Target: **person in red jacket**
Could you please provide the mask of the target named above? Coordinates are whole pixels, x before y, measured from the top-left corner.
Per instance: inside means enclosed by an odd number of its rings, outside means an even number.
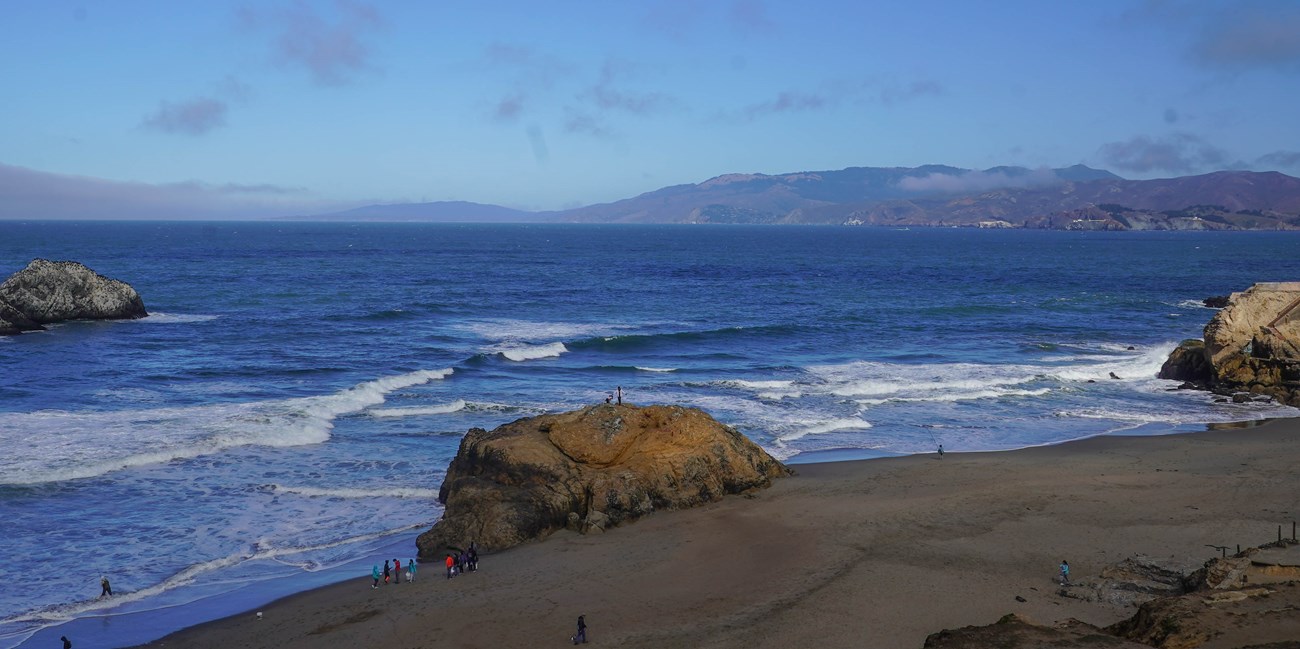
[[[446,558],[447,576],[448,579],[451,579],[453,575],[454,565],[454,560],[451,554],[447,554]]]

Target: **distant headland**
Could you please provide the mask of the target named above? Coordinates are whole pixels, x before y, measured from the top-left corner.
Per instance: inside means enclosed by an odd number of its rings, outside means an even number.
[[[292,217],[296,220],[351,221],[724,224],[808,224],[892,227],[949,227],[1078,230],[1300,230],[1300,179],[1277,172],[1225,171],[1166,179],[1128,180],[1106,171],[1079,165],[1051,170],[1004,166],[975,170],[939,165],[915,167],[855,167],[830,171],[811,171],[782,174],[725,174],[698,183],[669,186],[622,200],[559,211],[533,212],[462,201],[372,205],[340,212]]]

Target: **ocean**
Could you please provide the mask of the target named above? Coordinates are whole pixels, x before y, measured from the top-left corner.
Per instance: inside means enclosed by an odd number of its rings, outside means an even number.
[[[372,564],[415,556],[414,537],[438,519],[437,489],[465,431],[599,402],[621,386],[626,402],[695,405],[736,427],[776,456],[792,462],[923,453],[1014,449],[1107,434],[1165,434],[1201,430],[1208,424],[1296,416],[1300,411],[1272,404],[1232,404],[1154,377],[1176,342],[1199,335],[1214,312],[1200,302],[1263,281],[1300,280],[1300,233],[1086,232],[771,226],[540,225],[249,222],[0,222],[0,278],[36,259],[73,260],[137,288],[151,315],[138,321],[75,322],[0,340],[0,620],[0,648],[51,646],[65,633],[81,646],[120,647],[253,607],[292,592],[353,577],[365,588]],[[115,596],[99,600],[101,575],[110,578]]]

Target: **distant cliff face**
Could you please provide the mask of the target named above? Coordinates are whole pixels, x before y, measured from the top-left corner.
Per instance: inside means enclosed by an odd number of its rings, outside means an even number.
[[[438,558],[450,547],[464,548],[472,541],[484,548],[498,550],[543,537],[563,527],[584,533],[600,531],[660,510],[695,506],[732,494],[769,486],[773,478],[790,474],[789,470],[733,428],[723,425],[699,409],[668,406],[605,405],[570,412],[522,419],[488,431],[476,428],[467,433],[440,489],[439,500],[445,504],[444,517],[416,540],[422,558]]]
[[[1163,378],[1201,382],[1219,393],[1247,392],[1271,396],[1281,402],[1300,407],[1300,282],[1258,283],[1245,291],[1230,295],[1227,306],[1216,314],[1206,326],[1203,341],[1186,341],[1173,353],[1159,374]]]
[[[43,325],[76,319],[132,319],[148,316],[139,294],[126,283],[101,276],[80,263],[68,261],[56,262],[38,259],[0,284],[0,335],[11,335],[23,332],[44,329]]]

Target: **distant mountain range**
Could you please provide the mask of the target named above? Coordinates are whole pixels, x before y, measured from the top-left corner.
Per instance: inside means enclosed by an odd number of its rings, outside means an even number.
[[[1079,165],[1058,169],[1007,167],[973,170],[937,165],[910,168],[857,167],[834,171],[802,172],[778,175],[728,173],[697,184],[675,185],[614,202],[552,212],[528,212],[491,205],[461,202],[378,205],[301,218],[316,220],[348,220],[494,222],[833,224],[903,227],[917,226],[1132,230],[1207,229],[1300,229],[1300,179],[1275,172],[1226,171],[1168,179],[1126,180],[1110,172]]]

